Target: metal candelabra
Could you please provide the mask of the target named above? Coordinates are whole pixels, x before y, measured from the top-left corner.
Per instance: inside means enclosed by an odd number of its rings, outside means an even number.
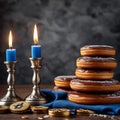
[[[16,95],[14,85],[15,79],[14,75],[15,71],[15,68],[14,70],[16,63],[16,61],[10,62],[5,61],[4,63],[6,64],[8,75],[7,81],[8,85],[8,87],[6,95],[2,98],[0,100],[0,105],[7,105],[8,106],[14,102],[16,102],[22,100],[19,96]]]
[[[40,91],[40,80],[41,82],[40,76],[40,72],[41,66],[42,58],[30,58],[31,66],[31,67],[33,70],[33,76],[32,80],[33,84],[33,89],[30,95],[25,98],[25,101],[30,103],[32,105],[36,105],[34,106],[39,105],[43,104],[47,102],[46,96],[42,93]]]

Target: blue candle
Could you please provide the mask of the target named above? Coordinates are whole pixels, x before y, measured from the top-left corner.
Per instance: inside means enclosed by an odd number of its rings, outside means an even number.
[[[16,61],[16,49],[7,49],[6,52],[6,61],[10,62],[15,61]]]
[[[40,58],[41,56],[41,46],[39,45],[32,45],[31,48],[32,50],[31,55],[32,53],[32,58]]]
[[[41,45],[38,44],[38,36],[36,23],[34,27],[34,33],[33,35],[34,43],[36,45],[32,45],[31,48],[31,52],[32,58],[40,58],[41,56]]]
[[[6,60],[7,62],[11,62],[16,61],[16,49],[12,49],[12,31],[10,31],[9,36],[9,49],[6,50]]]

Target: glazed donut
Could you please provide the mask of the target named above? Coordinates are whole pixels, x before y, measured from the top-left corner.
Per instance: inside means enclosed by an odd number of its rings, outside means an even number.
[[[80,54],[83,56],[108,56],[106,57],[110,56],[114,56],[115,54],[115,50],[112,46],[102,45],[87,45],[83,47],[80,49]]]
[[[71,80],[76,78],[77,77],[73,75],[70,75],[66,76],[58,76],[54,78],[54,82],[56,86],[63,88],[70,88],[70,82]]]
[[[92,69],[112,69],[116,68],[117,64],[116,60],[113,58],[108,58],[94,57],[80,57],[76,60],[76,64],[77,68]]]
[[[120,103],[120,92],[109,94],[98,94],[100,95],[96,94],[89,94],[74,92],[75,93],[71,92],[73,93],[68,93],[68,99],[72,102],[73,102],[81,104],[115,104]]]
[[[81,69],[77,68],[75,72],[75,74],[78,78],[82,79],[91,80],[111,80],[113,78],[114,74],[114,72],[110,70],[107,71],[103,70],[99,71],[101,70],[91,70]]]
[[[73,90],[83,92],[88,92],[91,93],[89,92],[99,93],[97,92],[106,93],[115,92],[120,91],[120,82],[115,80],[98,81],[97,79],[97,81],[93,80],[85,80],[75,79],[70,82],[70,86]]]

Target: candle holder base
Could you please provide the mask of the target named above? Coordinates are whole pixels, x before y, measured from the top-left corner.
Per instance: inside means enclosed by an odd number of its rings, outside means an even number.
[[[22,100],[20,97],[15,94],[11,94],[7,93],[1,100],[0,98],[0,105],[3,106],[3,105],[8,106],[13,103],[18,101]]]
[[[45,95],[44,95],[40,93],[38,96],[35,96],[32,94],[27,97],[26,97],[25,101],[29,103],[34,106],[36,106],[47,103],[47,99],[46,99]]]

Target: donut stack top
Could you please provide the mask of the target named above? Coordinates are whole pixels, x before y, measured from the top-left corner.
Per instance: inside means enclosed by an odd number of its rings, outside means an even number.
[[[76,64],[77,68],[75,72],[76,76],[81,79],[90,80],[111,80],[113,78],[114,74],[113,69],[115,69],[117,65],[117,63],[115,59],[112,57],[114,56],[116,51],[115,50],[112,46],[102,45],[89,45],[82,47],[80,50],[81,57],[80,57],[76,60]]]
[[[99,57],[103,56],[106,57],[110,57],[114,56],[116,52],[114,48],[114,47],[106,45],[87,45],[83,47],[80,49],[80,52],[81,56],[101,56]]]

